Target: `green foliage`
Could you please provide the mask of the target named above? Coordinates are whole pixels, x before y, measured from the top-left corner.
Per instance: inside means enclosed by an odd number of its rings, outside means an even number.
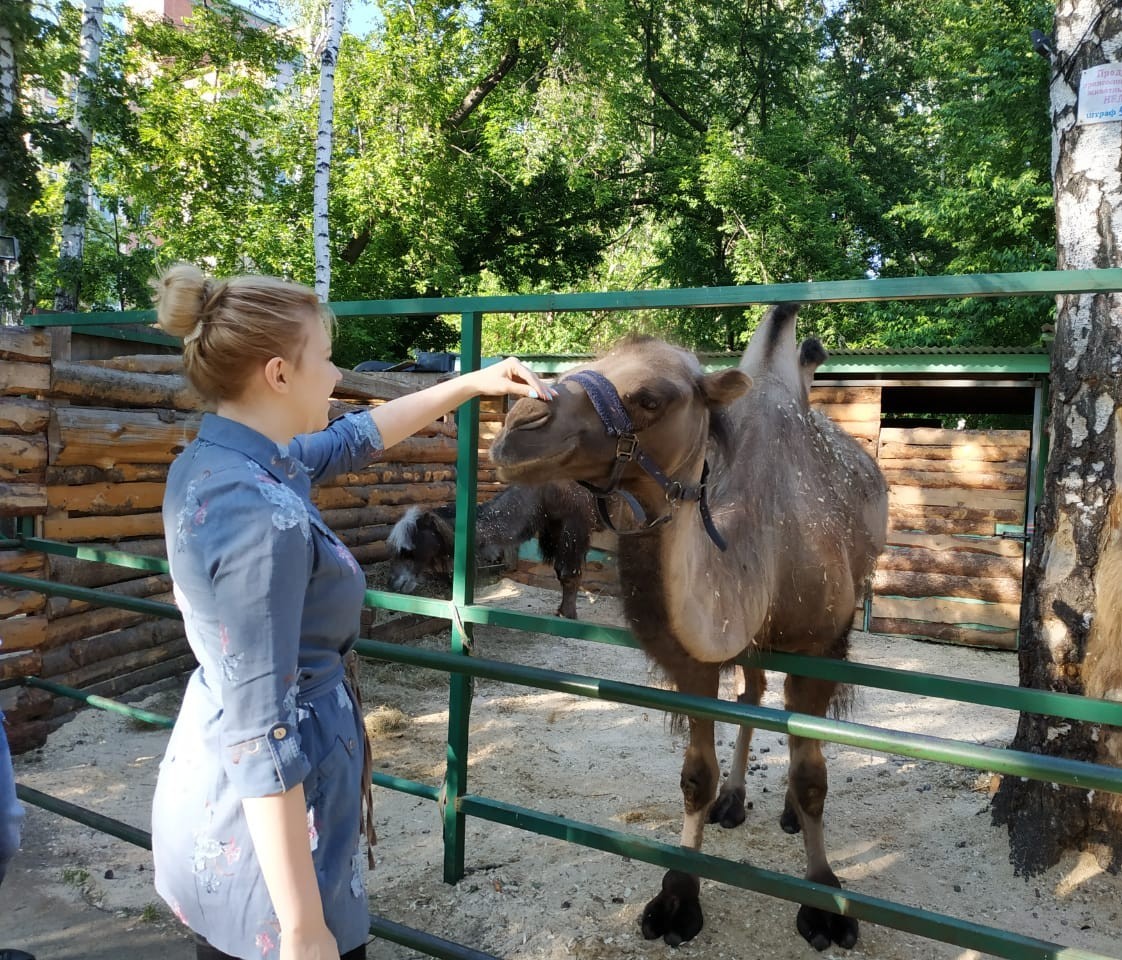
[[[428,296],[626,289],[1042,269],[1054,265],[1046,68],[1024,38],[1051,15],[1044,0],[937,0],[919,5],[873,0],[807,3],[622,0],[487,0],[465,4],[417,0],[379,0],[379,28],[367,37],[345,36],[337,71],[330,209],[334,301]],[[85,306],[147,306],[147,281],[159,266],[185,258],[220,273],[260,271],[312,282],[311,202],[318,60],[294,34],[246,22],[232,7],[200,6],[185,28],[133,18],[110,19],[95,96],[93,182],[99,213],[92,223],[82,279]],[[833,347],[1033,343],[1051,308],[1044,300],[820,306],[805,312],[805,328]],[[632,329],[649,329],[701,349],[742,346],[760,311],[710,311],[487,318],[484,352],[567,352],[593,349]],[[43,112],[39,152],[22,162],[42,165],[46,190],[27,215],[39,217],[36,244],[44,251],[60,213],[50,140],[65,141],[65,86],[77,63],[75,9],[61,2],[58,26],[29,28],[24,49],[38,86],[55,94],[61,107]],[[344,364],[456,347],[457,317],[341,320],[335,353]],[[38,288],[47,300],[57,278],[41,268]],[[315,4],[301,2],[300,22],[314,25]]]

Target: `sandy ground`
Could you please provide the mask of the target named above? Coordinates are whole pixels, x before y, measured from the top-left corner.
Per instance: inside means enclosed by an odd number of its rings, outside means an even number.
[[[827,842],[834,867],[847,888],[1117,957],[1122,880],[1077,857],[1030,881],[1013,876],[1004,830],[991,826],[988,807],[991,778],[984,773],[828,745],[831,790],[827,806]],[[666,958],[671,948],[642,940],[636,920],[660,881],[660,868],[469,819],[466,878],[455,887],[443,883],[440,821],[434,804],[389,791],[377,791],[378,865],[367,880],[372,911],[503,958]],[[473,703],[469,790],[512,803],[676,844],[680,827],[679,773],[683,742],[659,713],[481,680]],[[183,933],[153,892],[148,853],[36,809],[29,814],[28,848],[18,861],[17,891],[0,890],[0,946],[19,945],[45,959],[154,956],[153,943],[167,960],[191,956]],[[166,733],[89,709],[55,733],[44,749],[16,759],[18,780],[144,828]],[[378,767],[402,777],[438,784],[444,756],[446,677],[388,664],[366,664],[363,680]],[[794,931],[795,905],[703,881],[704,930],[680,950],[683,956],[783,960],[818,956]],[[787,763],[784,737],[758,732],[753,747],[758,768],[749,779],[749,820],[734,832],[709,828],[706,852],[801,876],[804,866],[801,840],[779,830]],[[997,746],[1011,741],[1016,717],[1009,712],[867,689],[859,695],[852,720]],[[481,656],[639,683],[652,681],[640,653],[613,647],[494,629],[476,632]],[[854,637],[854,659],[931,673],[1015,683],[1014,655],[861,634]],[[977,954],[865,923],[852,958],[959,958]],[[552,612],[557,594],[502,579],[481,592],[481,599],[530,612]],[[96,924],[102,946],[116,936],[117,952],[75,951],[66,924]],[[578,606],[581,619],[620,623],[617,601],[582,593]],[[415,953],[379,942],[369,956],[397,960]],[[147,708],[172,713],[177,697],[169,693],[148,699]],[[719,755],[727,765],[735,730],[721,725]],[[781,679],[774,676],[764,705],[780,706]],[[43,932],[42,910],[55,911],[57,930]],[[438,648],[444,639],[430,636],[417,643]],[[848,952],[832,947],[823,956],[840,957]]]

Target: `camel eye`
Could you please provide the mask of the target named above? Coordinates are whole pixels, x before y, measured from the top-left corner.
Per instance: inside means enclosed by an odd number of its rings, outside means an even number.
[[[634,402],[643,409],[647,411],[656,411],[661,407],[662,403],[661,398],[649,392],[642,391],[634,396]]]

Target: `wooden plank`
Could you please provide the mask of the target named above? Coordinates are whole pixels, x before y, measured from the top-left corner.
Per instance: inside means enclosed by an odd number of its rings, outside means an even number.
[[[43,577],[47,571],[47,562],[45,554],[21,550],[1,550],[0,555],[0,572],[17,574],[29,576]]]
[[[48,460],[48,444],[46,438],[41,436],[24,436],[0,435],[0,463],[19,473],[41,472],[46,468]]]
[[[46,471],[46,481],[49,486],[76,486],[99,483],[116,483],[153,482],[163,484],[166,480],[169,468],[167,462],[162,464],[119,464],[109,468],[101,468],[88,465],[55,466],[49,464]]]
[[[90,465],[107,468],[123,463],[169,463],[192,441],[198,429],[201,415],[161,411],[106,410],[72,407],[59,407],[52,411],[49,433],[50,461],[52,465]]]
[[[931,428],[899,428],[885,427],[882,432],[885,442],[927,446],[928,445],[962,447],[1010,447],[1027,450],[1030,444],[1030,435],[1028,431],[1008,430],[958,430]]]
[[[874,402],[817,402],[812,392],[811,400],[812,406],[836,422],[853,422],[877,424],[879,429],[881,414],[881,406],[879,398]]]
[[[47,642],[47,619],[45,615],[34,616],[14,617],[0,621],[0,639],[3,652],[9,652],[36,649]]]
[[[69,541],[90,540],[112,540],[124,537],[162,536],[164,532],[162,514],[157,512],[117,516],[68,517],[61,515],[47,516],[44,521],[44,534],[45,538]]]
[[[989,529],[982,529],[983,534],[995,535],[994,523],[1019,524],[1023,521],[1023,508],[1019,506],[1004,508],[974,509],[964,506],[937,504],[925,504],[903,503],[892,499],[890,490],[889,515],[891,519],[942,518],[952,520],[956,519],[975,525],[989,524]],[[964,533],[970,531],[958,531]]]
[[[881,387],[832,387],[812,386],[810,393],[810,404],[817,406],[822,404],[841,403],[855,403],[876,404],[879,410],[881,399]]]
[[[86,587],[97,587],[145,577],[151,575],[148,571],[62,556],[50,556],[48,560],[51,579],[57,582]],[[166,545],[162,535],[144,540],[125,540],[115,544],[97,543],[87,545],[92,548],[102,548],[148,557],[166,558]]]
[[[48,621],[46,629],[46,644],[49,649],[62,646],[100,634],[130,626],[143,621],[153,619],[150,615],[108,607],[100,607],[60,619]],[[173,599],[171,593],[150,598],[172,603]]]
[[[392,643],[405,643],[431,634],[440,633],[450,628],[450,620],[414,614],[405,614],[369,627],[366,635],[369,639]]]
[[[879,463],[883,471],[907,471],[926,472],[950,477],[959,476],[970,476],[980,470],[1017,479],[1024,483],[1027,476],[1028,466],[1027,460],[1005,460],[980,462],[965,460],[943,459],[897,458],[881,456]]]
[[[900,461],[882,461],[880,465],[886,481],[893,487],[914,487],[929,490],[953,488],[1020,491],[1022,497],[1027,487],[1027,472],[996,472],[979,469],[969,471],[955,472],[923,470],[906,470],[889,468],[885,463],[895,463]]]
[[[2,397],[0,401],[0,433],[29,434],[45,433],[49,420],[50,405],[48,401],[16,397]]]
[[[47,330],[40,328],[3,325],[0,329],[0,361],[25,361],[46,364],[51,358],[51,335]]]
[[[886,597],[874,595],[872,603],[872,616],[878,618],[914,620],[948,624],[977,624],[1015,630],[1019,623],[1020,605],[1011,603],[976,603],[948,598],[912,598]]]
[[[385,541],[356,545],[350,551],[360,565],[367,565],[389,560],[389,548]]]
[[[911,620],[880,618],[871,618],[869,630],[875,633],[934,639],[964,645],[1009,650],[1015,650],[1017,645],[1017,629],[992,630],[985,630],[948,624],[929,623]]]
[[[154,407],[188,411],[202,410],[205,402],[182,375],[159,375],[124,371],[71,362],[56,362],[52,368],[50,395],[55,398],[77,400],[88,406],[129,406],[149,409]]]
[[[906,547],[914,547],[936,551],[946,551],[988,554],[1006,557],[1023,557],[1025,545],[1019,540],[993,537],[992,533],[984,538],[957,536],[943,536],[924,533],[911,533],[890,530],[887,542],[891,545]]]
[[[28,590],[18,590],[6,587],[0,587],[0,618],[5,618],[20,615],[40,613],[45,608],[47,599],[45,595],[36,591]],[[3,625],[0,623],[0,637],[3,637]]]
[[[150,619],[131,626],[86,638],[80,638],[68,644],[41,653],[43,676],[53,677],[101,661],[148,649],[166,643],[183,639],[185,635],[182,623],[168,620]]]
[[[47,501],[51,509],[94,515],[117,514],[129,511],[151,511],[161,508],[165,487],[163,483],[104,483],[98,483],[67,486],[53,485],[46,488]]]
[[[27,482],[0,482],[0,516],[32,516],[44,513],[47,507],[46,487],[41,483]]]
[[[997,520],[993,517],[988,517],[966,519],[961,517],[953,518],[920,514],[905,516],[889,516],[889,535],[890,539],[904,533],[935,536],[939,535],[993,537]]]
[[[341,379],[335,390],[335,397],[368,400],[389,400],[414,393],[448,375],[442,374],[408,374],[406,379],[400,374],[380,372],[362,373],[343,369]]]
[[[895,507],[937,506],[942,507],[963,507],[975,511],[1008,510],[1023,510],[1025,499],[1022,491],[997,491],[968,489],[963,487],[931,488],[915,487],[907,485],[891,486],[889,493],[890,510]]]
[[[6,652],[0,651],[0,681],[30,676],[35,676],[41,674],[41,654],[37,651],[29,650],[17,652]]]
[[[921,573],[933,573],[948,574],[965,577],[977,577],[1021,580],[1023,560],[1019,554],[1006,556],[983,552],[969,552],[957,550],[944,550],[889,546],[877,559],[877,570],[903,570]]]
[[[159,596],[169,597],[172,585],[170,575],[152,575],[122,582],[104,585],[101,589],[105,592],[117,596],[135,598],[151,598]],[[46,612],[49,619],[54,620],[99,608],[95,604],[85,601],[57,596],[49,599],[46,605]]]
[[[184,369],[184,362],[181,354],[140,354],[104,359],[91,359],[79,361],[87,366],[100,367],[131,372],[155,374],[182,374]]]
[[[138,675],[142,669],[171,661],[176,662],[182,657],[190,657],[188,642],[184,639],[171,640],[149,648],[94,662],[65,673],[53,675],[51,679],[63,685],[89,689],[100,681],[109,681],[109,689],[115,693],[128,689],[135,684],[124,685],[119,679],[126,675]],[[167,675],[163,672],[157,672],[157,676]]]
[[[873,586],[877,594],[889,596],[921,597],[952,597],[976,599],[990,602],[1020,604],[1022,586],[1020,578],[1003,578],[971,577],[952,574],[920,572],[905,570],[878,569],[874,576]]]
[[[49,391],[51,367],[47,364],[21,361],[0,361],[0,396],[13,396],[23,394],[44,394]]]
[[[928,446],[896,443],[887,441],[882,427],[878,455],[880,459],[893,459],[956,460],[962,462],[991,462],[1026,461],[1028,453],[1027,447],[1017,448],[993,445],[945,446]]]
[[[402,483],[429,483],[441,481],[456,481],[456,466],[445,463],[419,463],[412,464],[385,462],[378,462],[362,472],[343,474],[335,478],[333,485],[368,485]]]

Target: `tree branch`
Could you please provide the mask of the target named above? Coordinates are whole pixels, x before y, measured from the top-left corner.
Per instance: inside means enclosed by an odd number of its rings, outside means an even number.
[[[495,69],[490,73],[464,97],[459,106],[442,124],[444,130],[457,130],[482,103],[487,96],[517,64],[520,52],[519,40],[515,38],[509,42],[506,50]]]

